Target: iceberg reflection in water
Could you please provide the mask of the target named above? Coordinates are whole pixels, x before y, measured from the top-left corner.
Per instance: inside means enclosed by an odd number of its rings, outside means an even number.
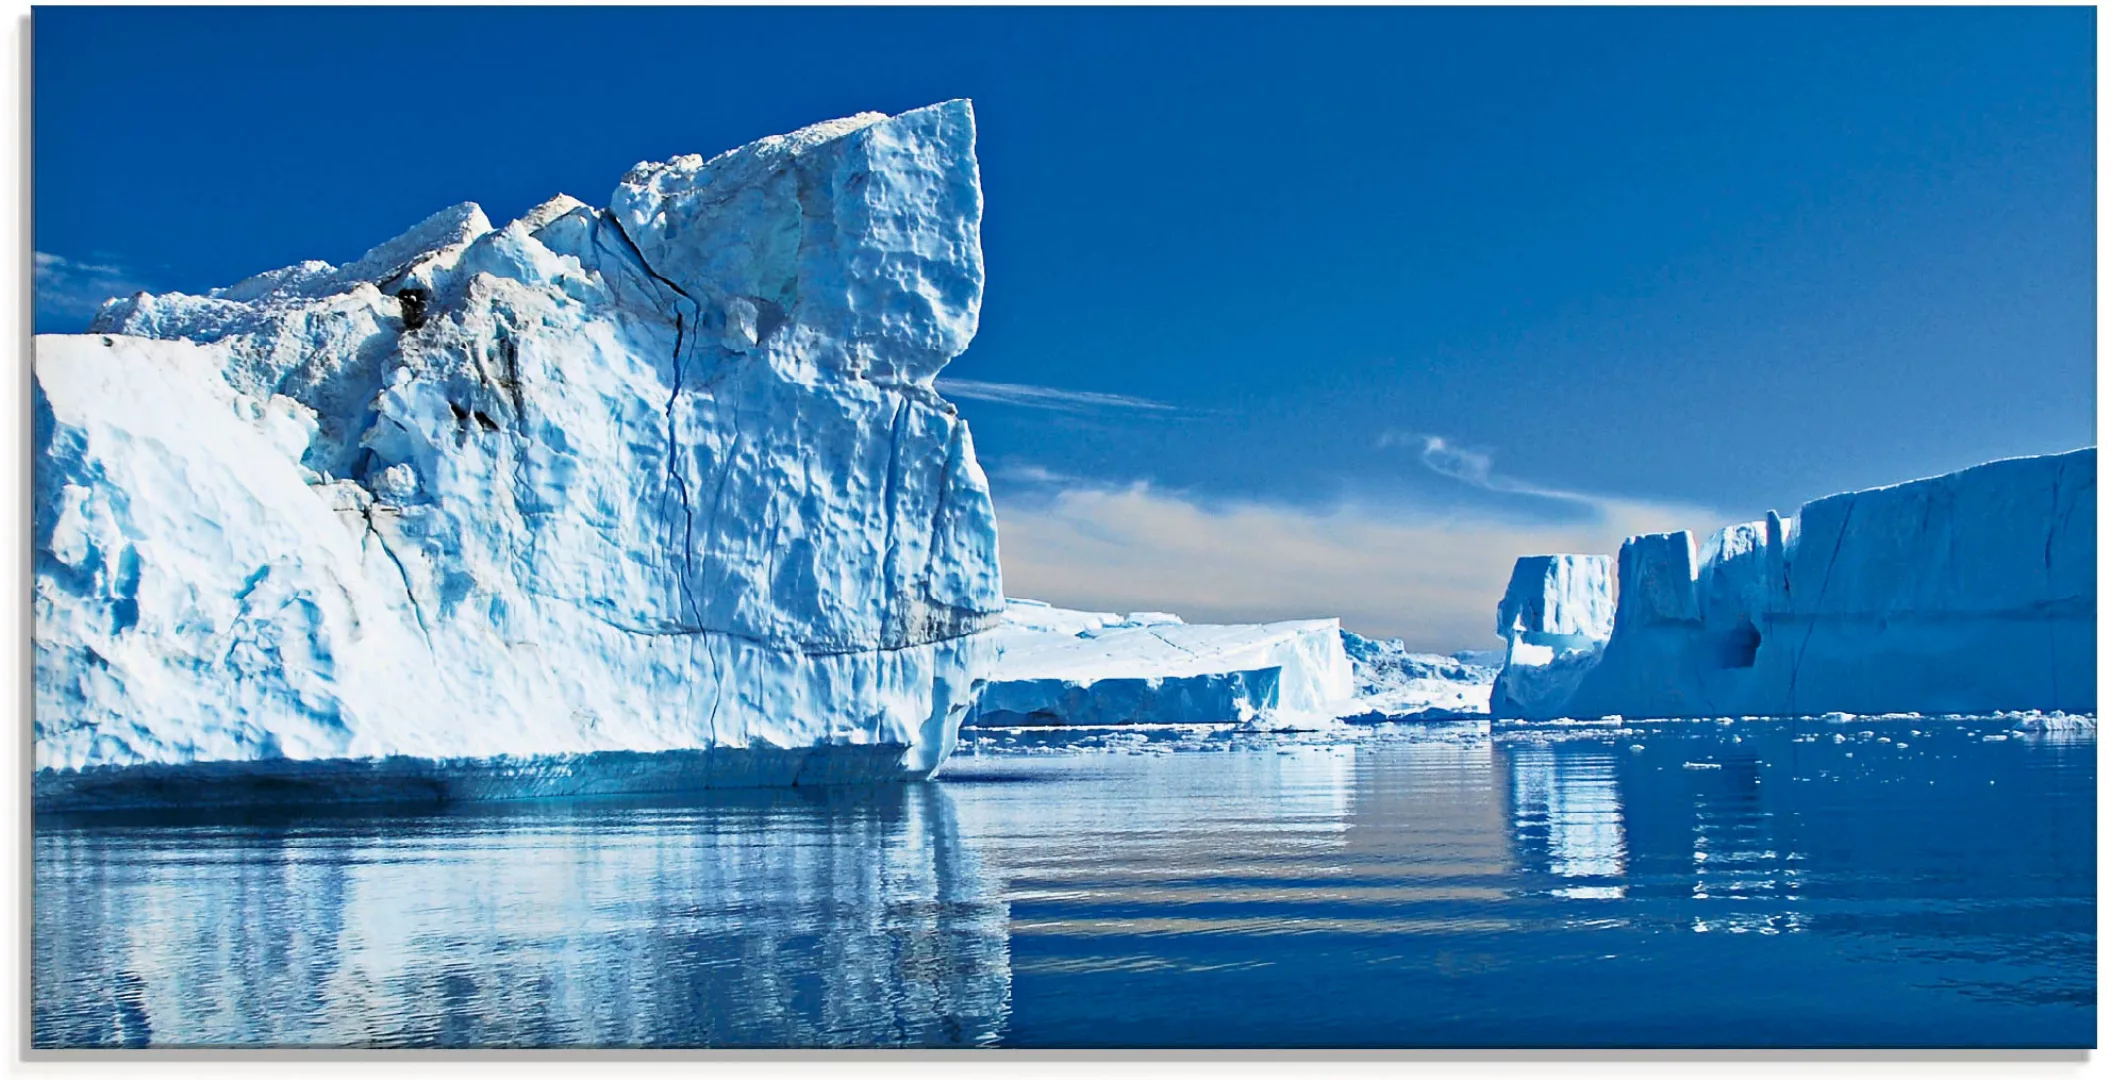
[[[1612,753],[1600,751],[1557,753],[1545,746],[1526,746],[1511,751],[1514,810],[1518,839],[1525,850],[1543,844],[1549,873],[1568,879],[1618,879],[1625,871],[1626,849],[1621,807]],[[1622,883],[1565,885],[1553,890],[1554,895],[1583,899],[1622,898],[1626,892]]]
[[[2015,718],[1661,722],[1631,725],[1446,725],[1381,727],[1356,737],[1110,731],[1090,739],[983,732],[946,773],[989,878],[1003,883],[1011,910],[1012,1007],[1004,1042],[1024,1046],[2089,1046],[2094,1038],[2094,728],[2051,724],[2056,737],[2014,736]]]
[[[2095,1024],[2094,726],[2007,717],[1666,723],[1382,726],[1328,734],[1188,728],[974,732],[935,783],[859,792],[701,792],[694,802],[534,804],[451,813],[168,822],[48,815],[37,824],[33,1003],[36,1045],[1074,1046],[2090,1046]]]
[[[527,804],[418,817],[358,816],[202,823],[154,829],[107,822],[39,830],[37,852],[35,1039],[38,1045],[829,1046],[941,1046],[989,1043],[1003,1027],[1009,988],[1003,907],[958,836],[949,794],[933,784],[723,794],[704,805]]]

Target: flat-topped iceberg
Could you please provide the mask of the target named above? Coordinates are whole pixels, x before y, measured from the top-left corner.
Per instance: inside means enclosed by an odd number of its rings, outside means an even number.
[[[35,360],[35,762],[45,791],[76,791],[132,768],[271,775],[326,761],[353,775],[428,776],[430,762],[483,762],[484,793],[593,786],[557,758],[619,762],[613,774],[673,784],[922,776],[941,764],[994,656],[988,634],[1003,612],[993,509],[967,426],[932,383],[975,333],[983,284],[973,113],[959,100],[894,116],[860,114],[718,155],[638,165],[599,211],[562,195],[498,229],[471,203],[444,210],[344,267],[308,261],[199,296],[141,294],[107,304],[87,335],[37,337]],[[657,751],[690,755],[674,770],[636,760]]]
[[[1245,625],[1191,625],[1165,613],[1143,612],[1126,615],[1058,609],[1036,600],[1010,600],[1002,627],[990,635],[999,657],[969,723],[983,727],[1160,723],[1243,723],[1287,726],[1332,723],[1341,702],[1352,697],[1355,687],[1337,619],[1320,619]]]
[[[1943,476],[1816,500],[1791,520],[1776,516],[1719,530],[1698,546],[1687,532],[1631,537],[1619,552],[1614,620],[1603,642],[1572,649],[1558,687],[1548,688],[1548,670],[1561,661],[1518,652],[1536,629],[1528,618],[1512,631],[1512,659],[1496,685],[1495,714],[1531,718],[1613,715],[1635,717],[2037,710],[2092,714],[2095,707],[2095,450],[2089,448],[2062,454],[1997,461]],[[1537,578],[1542,561],[1523,560],[1517,575]],[[1603,604],[1604,589],[1590,585],[1591,604]],[[1534,693],[1504,692],[1512,684],[1536,686]]]
[[[1384,722],[1484,718],[1488,711],[1491,691],[1498,667],[1486,664],[1486,657],[1472,652],[1445,655],[1410,652],[1399,638],[1373,639],[1344,630],[1341,637],[1352,667],[1355,696],[1348,707],[1337,710],[1342,719],[1357,722]]]

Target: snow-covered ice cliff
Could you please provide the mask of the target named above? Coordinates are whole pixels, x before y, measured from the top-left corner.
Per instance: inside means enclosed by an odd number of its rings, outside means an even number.
[[[638,165],[599,210],[562,195],[499,228],[471,203],[444,210],[345,266],[305,262],[199,296],[142,294],[108,303],[86,335],[37,337],[34,369],[35,755],[42,786],[70,790],[109,767],[513,759],[651,752],[700,753],[673,783],[924,775],[942,762],[994,656],[988,635],[1003,611],[992,506],[966,425],[932,382],[975,333],[983,287],[974,116],[965,100],[895,115],[860,114],[720,154]],[[543,765],[534,790],[563,788]]]
[[[1686,532],[1632,537],[1620,551],[1614,619],[1601,644],[1576,648],[1559,687],[1534,694],[1504,693],[1507,684],[1547,683],[1548,658],[1518,653],[1529,632],[1513,634],[1512,660],[1498,681],[1493,710],[1499,716],[1686,716],[2025,710],[2095,711],[2095,449],[1993,462],[1947,475],[1816,500],[1791,520],[1776,516],[1719,530],[1700,545]],[[1594,585],[1584,590],[1601,607],[1612,591]],[[1518,577],[1538,575],[1522,560]]]
[[[1322,619],[1248,625],[1192,625],[1166,613],[1140,612],[1127,615],[1058,609],[1035,600],[1014,600],[1006,608],[1003,626],[991,635],[999,653],[996,666],[969,723],[984,726],[1232,722],[1289,725],[1331,723],[1339,707],[1355,690],[1337,619]]]

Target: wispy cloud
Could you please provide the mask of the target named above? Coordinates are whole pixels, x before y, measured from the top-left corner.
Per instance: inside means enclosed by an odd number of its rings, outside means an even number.
[[[985,463],[990,477],[1014,484],[1035,486],[1045,488],[1051,486],[1074,486],[1085,482],[1081,478],[1068,473],[1060,472],[1032,462],[1023,462],[1011,459],[1002,459]]]
[[[1455,445],[1445,436],[1422,433],[1388,431],[1379,437],[1377,444],[1380,449],[1398,447],[1419,448],[1419,462],[1430,471],[1469,486],[1492,492],[1533,496],[1583,504],[1595,507],[1605,502],[1605,498],[1591,494],[1543,487],[1496,472],[1492,454]]]
[[[1215,502],[1138,483],[1127,486],[1068,486],[1050,496],[1000,498],[1001,559],[1007,594],[1097,610],[1169,610],[1198,621],[1249,621],[1338,616],[1348,628],[1369,634],[1403,637],[1413,648],[1441,651],[1492,645],[1494,611],[1516,557],[1538,553],[1611,553],[1627,535],[1713,525],[1721,517],[1708,509],[1621,499],[1596,499],[1596,512],[1571,521],[1536,523],[1487,514],[1350,503],[1314,509],[1257,501]]]
[[[85,262],[38,250],[34,255],[35,308],[41,322],[45,319],[77,323],[80,330],[107,299],[139,292],[145,285],[131,272],[120,266]]]
[[[1452,446],[1441,436],[1422,436],[1421,460],[1423,464],[1435,472],[1471,485],[1494,490],[1506,488],[1508,484],[1498,484],[1493,472],[1491,455]]]
[[[1104,392],[1073,390],[1040,385],[943,378],[937,382],[937,390],[949,397],[1029,408],[1078,413],[1127,410],[1167,413],[1180,412],[1176,406],[1135,396]]]

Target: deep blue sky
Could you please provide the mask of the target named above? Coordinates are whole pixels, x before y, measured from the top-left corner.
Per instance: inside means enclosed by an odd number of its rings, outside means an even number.
[[[307,257],[344,261],[442,205],[474,198],[499,222],[560,189],[599,204],[634,161],[722,149],[829,117],[971,96],[979,115],[988,289],[981,335],[949,376],[1143,397],[1178,409],[1032,408],[965,399],[1003,508],[1048,469],[1089,486],[1140,482],[1193,499],[1557,518],[1584,504],[1513,493],[1523,487],[1689,505],[1745,516],[1831,492],[2094,442],[2094,12],[2089,9],[460,9],[41,9],[35,15],[35,247],[128,283],[194,292]],[[1489,458],[1492,472],[1423,454],[1428,435]],[[40,302],[39,329],[75,329],[81,317]]]

